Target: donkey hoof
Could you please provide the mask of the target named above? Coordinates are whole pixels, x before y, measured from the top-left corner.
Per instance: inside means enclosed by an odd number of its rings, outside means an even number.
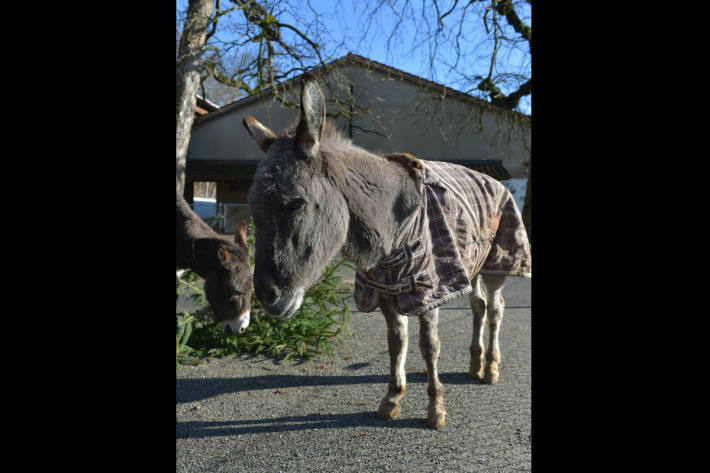
[[[401,404],[392,402],[387,400],[383,400],[380,405],[377,415],[380,419],[395,419],[400,415],[401,411]]]
[[[486,372],[482,379],[483,383],[490,384],[494,384],[498,382],[499,377],[499,373],[497,372]]]
[[[468,375],[470,377],[477,380],[483,380],[484,378],[483,368],[479,368],[481,369],[475,370],[477,371],[469,370]]]
[[[446,413],[445,412],[441,413],[431,414],[425,419],[425,423],[428,427],[435,428],[440,428],[445,425],[445,421]]]

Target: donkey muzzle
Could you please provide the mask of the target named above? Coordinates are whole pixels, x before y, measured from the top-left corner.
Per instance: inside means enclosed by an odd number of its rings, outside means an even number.
[[[237,334],[243,333],[247,328],[249,324],[250,320],[250,311],[248,311],[241,315],[234,320],[230,321],[221,322],[222,327],[225,332]]]
[[[277,318],[290,318],[300,307],[303,301],[305,291],[301,288],[297,288],[296,290],[290,291],[279,292],[279,296],[275,298],[267,296],[264,301],[260,299],[262,306],[270,316]],[[257,297],[259,297],[259,293],[257,291]]]

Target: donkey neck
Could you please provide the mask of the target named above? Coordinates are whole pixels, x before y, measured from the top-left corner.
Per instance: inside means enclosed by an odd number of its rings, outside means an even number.
[[[342,253],[362,270],[369,270],[394,251],[402,231],[411,220],[412,215],[421,207],[421,197],[416,183],[405,168],[397,163],[389,161],[381,156],[370,153],[353,145],[348,151],[346,156],[337,156],[341,159],[328,159],[329,177],[344,197],[348,207],[349,217],[349,224],[345,243],[341,249]]]
[[[194,213],[182,196],[176,195],[176,269],[189,269],[204,278],[218,264],[216,248],[224,239],[212,229]],[[205,256],[214,254],[214,258],[196,258],[198,240],[203,240],[201,245],[209,245],[214,247],[215,252],[205,252]]]

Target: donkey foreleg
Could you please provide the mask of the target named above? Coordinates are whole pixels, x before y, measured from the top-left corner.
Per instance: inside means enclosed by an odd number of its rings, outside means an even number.
[[[420,350],[426,364],[428,377],[427,391],[429,399],[427,410],[426,424],[431,427],[441,427],[445,425],[445,420],[446,412],[444,408],[443,389],[438,377],[437,367],[440,350],[440,342],[438,336],[438,308],[424,314],[419,317],[420,325],[419,344]]]
[[[504,300],[502,294],[502,290],[505,276],[493,275],[482,275],[483,282],[485,283],[487,291],[487,310],[488,332],[489,338],[486,353],[486,362],[483,375],[483,382],[492,384],[497,382],[499,378],[499,364],[501,361],[501,356],[499,344],[499,332],[504,310]]]
[[[486,300],[481,288],[480,280],[481,276],[477,274],[472,282],[473,290],[470,294],[469,297],[473,315],[473,331],[470,349],[470,359],[469,376],[476,378],[483,379],[484,375],[483,370],[483,353],[484,349],[483,342],[483,323],[485,319],[486,311]]]
[[[383,304],[382,310],[387,324],[388,344],[390,359],[390,375],[387,395],[382,400],[377,415],[383,419],[393,419],[398,417],[401,411],[401,406],[400,402],[406,391],[406,382],[405,365],[408,342],[408,317],[399,314],[392,308]]]

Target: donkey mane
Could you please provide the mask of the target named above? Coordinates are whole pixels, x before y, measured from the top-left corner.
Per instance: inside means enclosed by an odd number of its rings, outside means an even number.
[[[372,157],[376,157],[396,163],[406,170],[408,175],[412,176],[412,168],[416,169],[423,170],[423,166],[417,158],[408,153],[387,153],[377,150],[367,150],[353,143],[351,139],[345,136],[342,131],[338,129],[332,121],[325,120],[323,134],[321,138],[320,147],[326,158],[334,156],[338,159],[342,159],[344,163],[347,163],[348,153],[354,151],[362,156],[363,152]],[[287,139],[294,139],[296,135],[299,120],[297,117],[289,126],[283,129],[280,136]],[[399,174],[396,170],[396,166],[385,166],[388,172]]]
[[[321,147],[327,150],[342,150],[347,147],[364,150],[356,145],[339,130],[330,121],[326,121],[322,138]],[[387,160],[396,163],[405,169],[410,177],[414,178],[415,174],[415,170],[423,171],[423,165],[419,159],[412,155],[406,152],[396,153],[386,153],[379,151],[373,151],[365,150],[370,154]]]
[[[325,146],[327,148],[340,150],[346,147],[358,147],[352,143],[351,139],[343,135],[343,133],[336,127],[332,121],[326,119],[324,126],[324,130],[320,145],[321,147]],[[298,118],[282,131],[281,135],[282,137],[293,138],[295,137],[298,124]],[[380,155],[377,153],[371,153],[374,154]]]

